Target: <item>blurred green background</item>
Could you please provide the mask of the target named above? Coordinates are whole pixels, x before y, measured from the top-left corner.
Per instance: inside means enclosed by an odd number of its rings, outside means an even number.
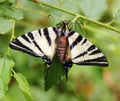
[[[81,66],[75,65],[70,69],[68,77],[68,82],[65,81],[65,78],[56,85],[51,88],[46,92],[44,90],[44,67],[43,69],[44,62],[39,58],[35,58],[21,52],[17,51],[11,49],[11,55],[16,63],[14,68],[16,72],[22,73],[27,79],[29,83],[31,90],[32,95],[35,101],[120,101],[120,64],[120,33],[118,33],[87,21],[81,19],[79,20],[83,23],[82,27],[77,25],[74,29],[85,37],[101,49],[108,59],[109,63],[109,68],[93,66]],[[41,0],[42,2],[46,2],[52,5],[57,6],[64,9],[81,14],[95,20],[108,24],[110,24],[116,28],[120,29],[120,0]],[[29,0],[16,0],[15,4],[17,4],[18,9],[20,9],[22,13],[23,18],[19,20],[16,20],[15,29],[15,35],[16,37],[22,34],[36,29],[45,27],[54,26],[61,21],[65,19],[70,20],[75,17],[70,15],[48,7],[41,5],[41,6],[32,2]],[[10,84],[9,89],[5,97],[0,101],[26,101],[24,97],[14,79],[12,79]],[[11,34],[11,31],[4,35],[0,35],[0,55],[4,54],[8,47]],[[8,2],[12,2],[15,0],[8,0]],[[48,15],[52,15],[49,18]],[[5,1],[3,0],[0,2]]]

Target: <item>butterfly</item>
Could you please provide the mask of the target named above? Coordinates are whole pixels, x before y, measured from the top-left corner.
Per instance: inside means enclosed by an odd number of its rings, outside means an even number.
[[[82,65],[88,65],[105,66],[103,67],[108,66],[108,62],[106,57],[105,56],[100,50],[99,48],[98,48],[93,44],[85,38],[83,37],[78,33],[69,28],[68,22],[67,20],[63,20],[61,26],[57,27],[51,27],[35,30],[31,32],[28,32],[20,36],[15,39],[14,38],[10,44],[9,43],[10,48],[17,50],[22,51],[26,53],[35,57],[41,57],[46,63],[48,68],[52,67],[51,66],[52,60],[55,54],[56,53],[59,58],[60,62],[62,66],[66,72],[66,80],[67,78],[67,74],[70,67],[72,67],[73,64]]]

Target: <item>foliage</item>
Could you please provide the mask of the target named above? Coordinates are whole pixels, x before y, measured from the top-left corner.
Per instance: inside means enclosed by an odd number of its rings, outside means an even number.
[[[11,70],[14,66],[14,61],[12,61],[9,57],[5,56],[3,57],[1,57],[0,60],[0,68],[1,66],[0,71],[0,83],[1,87],[0,90],[1,88],[0,98],[2,98],[8,89],[8,85],[10,81],[12,74],[11,75]]]
[[[113,15],[116,22],[120,23],[120,17],[119,19],[120,13],[120,9],[115,9]]]
[[[102,1],[96,0],[54,0],[54,2],[49,0],[34,0],[35,2],[32,0],[0,0],[0,48],[1,46],[0,53],[0,97],[1,101],[33,101],[33,99],[36,101],[44,100],[47,101],[53,100],[58,101],[64,100],[77,101],[112,101],[115,99],[119,101],[120,90],[119,66],[120,51],[120,46],[119,42],[120,36],[118,32],[120,32],[119,28],[120,22],[120,0],[100,0]],[[81,34],[92,42],[96,45],[100,47],[100,48],[106,55],[108,59],[109,63],[109,68],[101,68],[94,66],[79,66],[75,65],[70,69],[68,78],[68,82],[65,81],[64,75],[64,71],[56,55],[53,60],[52,66],[47,73],[46,77],[46,69],[44,65],[44,61],[39,58],[35,58],[17,51],[12,50],[7,46],[13,38],[22,34],[23,33],[37,29],[50,26],[54,26],[58,23],[64,19],[72,21],[71,25],[74,30]],[[43,91],[43,86],[46,91],[48,92]]]
[[[57,55],[55,55],[52,62],[51,67],[52,68],[48,69],[46,74],[45,81],[45,90],[47,90],[53,86],[55,84],[59,82],[59,80],[63,79],[62,78],[61,75],[62,77],[65,73],[64,69],[62,68],[64,67],[62,67]]]
[[[13,25],[12,21],[4,19],[0,19],[0,25],[1,23],[0,28],[0,32],[1,34],[5,34],[6,33],[12,29],[12,23]]]

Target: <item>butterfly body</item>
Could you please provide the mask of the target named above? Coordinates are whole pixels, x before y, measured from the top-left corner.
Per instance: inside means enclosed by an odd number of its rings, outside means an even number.
[[[49,69],[51,66],[52,60],[55,54],[56,52],[58,56],[61,63],[63,67],[66,71],[66,80],[67,78],[67,74],[69,67],[72,67],[72,64],[85,65],[91,65],[104,66],[108,66],[108,62],[106,58],[100,50],[101,49],[99,49],[85,38],[76,32],[70,29],[69,28],[67,21],[63,21],[61,26],[59,27],[51,27],[40,29],[30,32],[29,32],[18,37],[11,42],[9,46],[14,49],[19,50],[36,57],[42,57],[42,59],[44,59]]]
[[[61,63],[65,60],[65,56],[66,54],[68,42],[67,41],[67,37],[62,36],[58,36],[56,42],[57,40],[57,54],[59,57]]]

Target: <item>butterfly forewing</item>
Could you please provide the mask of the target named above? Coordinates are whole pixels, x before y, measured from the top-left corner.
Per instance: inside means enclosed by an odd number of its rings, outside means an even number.
[[[56,37],[56,33],[57,29],[54,27],[47,27],[49,28],[40,29],[30,32],[27,33],[22,35],[15,39],[10,43],[10,47],[14,49],[19,50],[34,56],[37,57],[43,57],[44,55],[49,57],[52,60],[53,57],[55,52],[56,46],[55,41]]]
[[[70,49],[71,51],[71,57],[72,61],[74,64],[85,65],[95,65],[104,66],[108,66],[108,63],[106,58],[100,50],[94,45],[86,39],[80,35],[76,32],[71,31],[69,34],[68,40]]]

